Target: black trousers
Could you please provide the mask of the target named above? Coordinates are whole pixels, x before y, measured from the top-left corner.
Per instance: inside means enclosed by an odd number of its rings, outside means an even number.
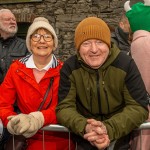
[[[0,150],[4,150],[4,146],[7,141],[11,135],[8,131],[7,128],[3,128],[3,132],[2,139],[0,141]]]

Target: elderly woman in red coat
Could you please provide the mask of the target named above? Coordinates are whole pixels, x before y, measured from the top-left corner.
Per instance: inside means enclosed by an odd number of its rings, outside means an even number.
[[[58,61],[53,53],[53,51],[57,48],[58,40],[56,34],[53,28],[49,23],[47,19],[43,17],[37,17],[34,21],[29,28],[27,35],[26,40],[27,47],[31,54],[13,63],[10,67],[3,83],[0,88],[0,117],[4,125],[12,135],[22,135],[27,138],[28,145],[27,150],[42,150],[42,131],[38,129],[40,129],[44,126],[50,124],[56,124],[57,122],[55,112],[55,108],[57,104],[58,98],[58,88],[60,76],[59,72],[62,66],[62,62]],[[45,140],[45,150],[51,149],[52,150],[68,150],[68,133],[53,132],[47,131],[44,136]],[[15,113],[13,105],[17,101],[17,105],[21,112],[20,114]],[[73,142],[71,142],[72,150],[74,149]],[[42,103],[45,98],[43,106]],[[43,108],[38,108],[41,106]]]

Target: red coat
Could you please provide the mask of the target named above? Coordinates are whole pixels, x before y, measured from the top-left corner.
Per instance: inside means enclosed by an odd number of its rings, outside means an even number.
[[[7,117],[11,115],[15,115],[16,113],[14,112],[13,103],[14,105],[16,98],[17,100],[17,104],[19,108],[22,113],[28,114],[31,112],[37,111],[38,108],[43,99],[45,93],[49,84],[51,78],[54,78],[53,84],[51,88],[45,103],[42,110],[41,111],[43,114],[45,120],[44,125],[52,124],[56,124],[57,123],[56,119],[55,108],[57,104],[58,100],[58,90],[60,75],[60,70],[63,65],[61,61],[58,66],[55,68],[50,68],[46,73],[39,83],[37,83],[35,79],[33,74],[33,70],[29,68],[26,68],[25,64],[22,63],[18,61],[15,61],[10,67],[3,83],[1,84],[0,89],[0,118],[1,118],[4,125],[5,126],[6,126],[8,122]],[[51,132],[46,132],[45,136],[45,140],[48,142],[47,145],[51,145],[51,150],[59,150],[58,146],[59,146],[61,150],[66,149],[62,147],[68,145],[68,135],[63,133]],[[29,140],[29,145],[28,149],[37,149],[41,150],[40,145],[42,145],[42,135],[40,131],[38,133]],[[45,108],[49,103],[49,101],[52,96],[52,100],[50,105],[47,110]],[[62,145],[60,144],[61,142],[62,140]]]

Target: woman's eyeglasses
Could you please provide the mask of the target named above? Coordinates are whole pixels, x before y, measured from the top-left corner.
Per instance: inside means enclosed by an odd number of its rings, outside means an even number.
[[[32,36],[31,34],[31,39],[36,42],[40,41],[41,39],[42,36],[43,38],[46,42],[50,42],[53,38],[52,35],[48,34],[40,35],[42,34],[33,34]]]

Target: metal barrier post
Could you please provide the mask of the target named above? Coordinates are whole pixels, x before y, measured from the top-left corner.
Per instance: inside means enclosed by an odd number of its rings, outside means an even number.
[[[43,146],[43,150],[45,150],[45,141],[44,130],[42,131],[43,135],[43,141],[42,142]]]
[[[0,118],[0,140],[2,138],[3,132],[3,124]]]
[[[69,150],[71,150],[71,146],[70,141],[71,140],[70,137],[70,130],[68,134],[69,134]]]
[[[142,150],[142,130],[144,129],[141,129],[140,132],[140,150]]]
[[[60,125],[55,124],[51,124],[51,125],[46,126],[41,129],[42,131],[43,129],[43,133],[45,131],[49,131],[62,132],[68,132],[68,136],[69,140],[68,145],[69,150],[71,150],[71,134],[69,130],[65,127]],[[43,150],[45,150],[45,144],[43,147]],[[44,142],[44,138],[43,139],[43,144]],[[42,135],[44,136],[44,134]]]
[[[139,126],[140,127],[135,130],[140,130],[140,150],[142,150],[142,131],[145,129],[150,129],[150,122],[145,122]]]
[[[14,138],[15,138],[13,134],[12,137],[13,135],[13,150],[15,150],[15,145]]]

